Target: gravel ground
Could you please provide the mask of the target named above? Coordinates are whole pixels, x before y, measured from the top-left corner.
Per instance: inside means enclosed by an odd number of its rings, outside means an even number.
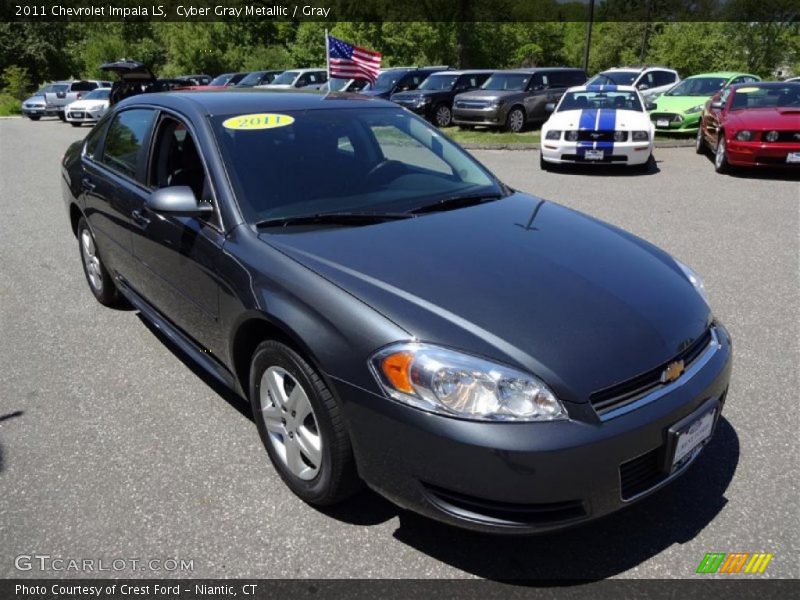
[[[55,121],[0,120],[0,184],[2,196],[0,287],[0,576],[90,576],[94,574],[53,570],[16,571],[15,556],[35,554],[81,559],[192,559],[193,571],[142,570],[95,573],[100,576],[292,577],[351,578],[385,577],[586,578],[690,578],[706,552],[773,552],[775,556],[764,577],[798,577],[798,514],[798,333],[800,229],[800,184],[780,173],[716,176],[710,161],[685,148],[657,150],[658,172],[640,176],[617,171],[539,172],[536,151],[474,151],[475,155],[512,186],[571,206],[621,226],[665,248],[703,274],[716,312],[734,335],[736,363],[724,418],[712,443],[685,477],[643,502],[599,522],[558,534],[532,538],[501,538],[462,532],[401,511],[367,492],[343,506],[322,512],[304,504],[288,492],[270,467],[244,402],[209,381],[169,348],[133,311],[105,309],[93,300],[85,282],[60,195],[59,161],[69,143],[87,133]]]

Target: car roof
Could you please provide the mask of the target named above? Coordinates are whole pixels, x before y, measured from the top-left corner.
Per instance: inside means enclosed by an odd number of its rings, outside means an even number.
[[[326,70],[325,68],[293,68],[291,69],[287,69],[282,72],[296,72],[300,73],[313,72],[327,71]]]
[[[494,72],[525,73],[529,74],[534,73],[545,72],[566,71],[581,72],[582,74],[584,69],[572,67],[531,67],[529,68],[507,69],[496,71]]]
[[[741,83],[730,86],[730,89],[734,90],[751,87],[770,88],[779,88],[788,85],[800,87],[800,82],[790,81],[759,81],[755,82]]]
[[[495,69],[467,69],[463,70],[444,70],[438,71],[434,74],[456,75],[456,76],[476,74],[492,74],[498,71]]]
[[[720,71],[716,72],[711,72],[692,75],[684,79],[690,79],[702,77],[710,77],[731,78],[739,76],[756,76],[750,73],[735,71]]]
[[[333,92],[327,94],[303,92],[289,92],[243,89],[208,91],[200,90],[175,91],[136,95],[120,102],[118,106],[141,105],[168,108],[197,116],[209,116],[234,113],[243,114],[288,110],[312,110],[362,107],[389,108],[399,108],[395,103],[377,98],[356,94]]]
[[[595,91],[599,92],[604,91],[628,91],[632,92],[637,90],[636,86],[618,85],[581,85],[579,86],[575,86],[568,88],[567,92],[580,91]]]

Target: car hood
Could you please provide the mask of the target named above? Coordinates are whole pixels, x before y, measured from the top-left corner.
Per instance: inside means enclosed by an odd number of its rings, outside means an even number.
[[[23,104],[31,103],[32,104],[40,104],[44,105],[46,102],[45,95],[35,95],[23,100]]]
[[[624,131],[637,130],[650,131],[651,123],[648,113],[629,110],[620,110],[600,109],[604,116],[600,122],[602,128],[611,128]],[[578,110],[560,111],[552,114],[546,123],[548,129],[559,129],[574,130],[581,129],[581,119],[586,113],[597,114],[597,110],[590,109],[588,110]],[[588,120],[594,128],[595,118],[589,115]],[[612,115],[613,112],[613,122],[604,115]]]
[[[98,107],[108,107],[109,101],[107,100],[78,100],[66,106],[70,110],[87,110],[91,108]]]
[[[767,129],[798,130],[798,122],[800,122],[800,108],[780,108],[773,107],[769,108],[755,108],[729,111],[726,120],[726,124],[742,128]]]
[[[655,101],[657,107],[654,112],[663,112],[682,113],[689,109],[699,105],[702,107],[711,96],[672,96],[660,95]]]
[[[539,375],[566,401],[587,402],[590,393],[630,378],[664,364],[704,332],[711,318],[708,307],[668,254],[630,234],[559,205],[518,193],[503,199],[478,206],[368,226],[261,233],[261,239],[357,297],[403,328],[415,339],[445,345],[517,365]]]

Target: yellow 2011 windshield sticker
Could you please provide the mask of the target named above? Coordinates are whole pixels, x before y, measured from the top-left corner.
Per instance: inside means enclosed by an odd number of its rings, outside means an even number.
[[[258,114],[249,114],[228,118],[222,124],[224,128],[235,130],[257,130],[284,127],[292,124],[295,119],[291,116],[283,114],[269,113],[260,113]]]
[[[736,91],[739,93],[750,93],[754,92],[759,91],[760,88],[756,87],[744,87],[742,88],[738,88]]]

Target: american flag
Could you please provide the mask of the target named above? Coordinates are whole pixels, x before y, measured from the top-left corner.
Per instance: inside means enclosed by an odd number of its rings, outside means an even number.
[[[353,79],[365,79],[373,83],[378,76],[381,62],[381,54],[370,50],[355,46],[331,36],[327,36],[328,47],[329,73],[330,78]]]

